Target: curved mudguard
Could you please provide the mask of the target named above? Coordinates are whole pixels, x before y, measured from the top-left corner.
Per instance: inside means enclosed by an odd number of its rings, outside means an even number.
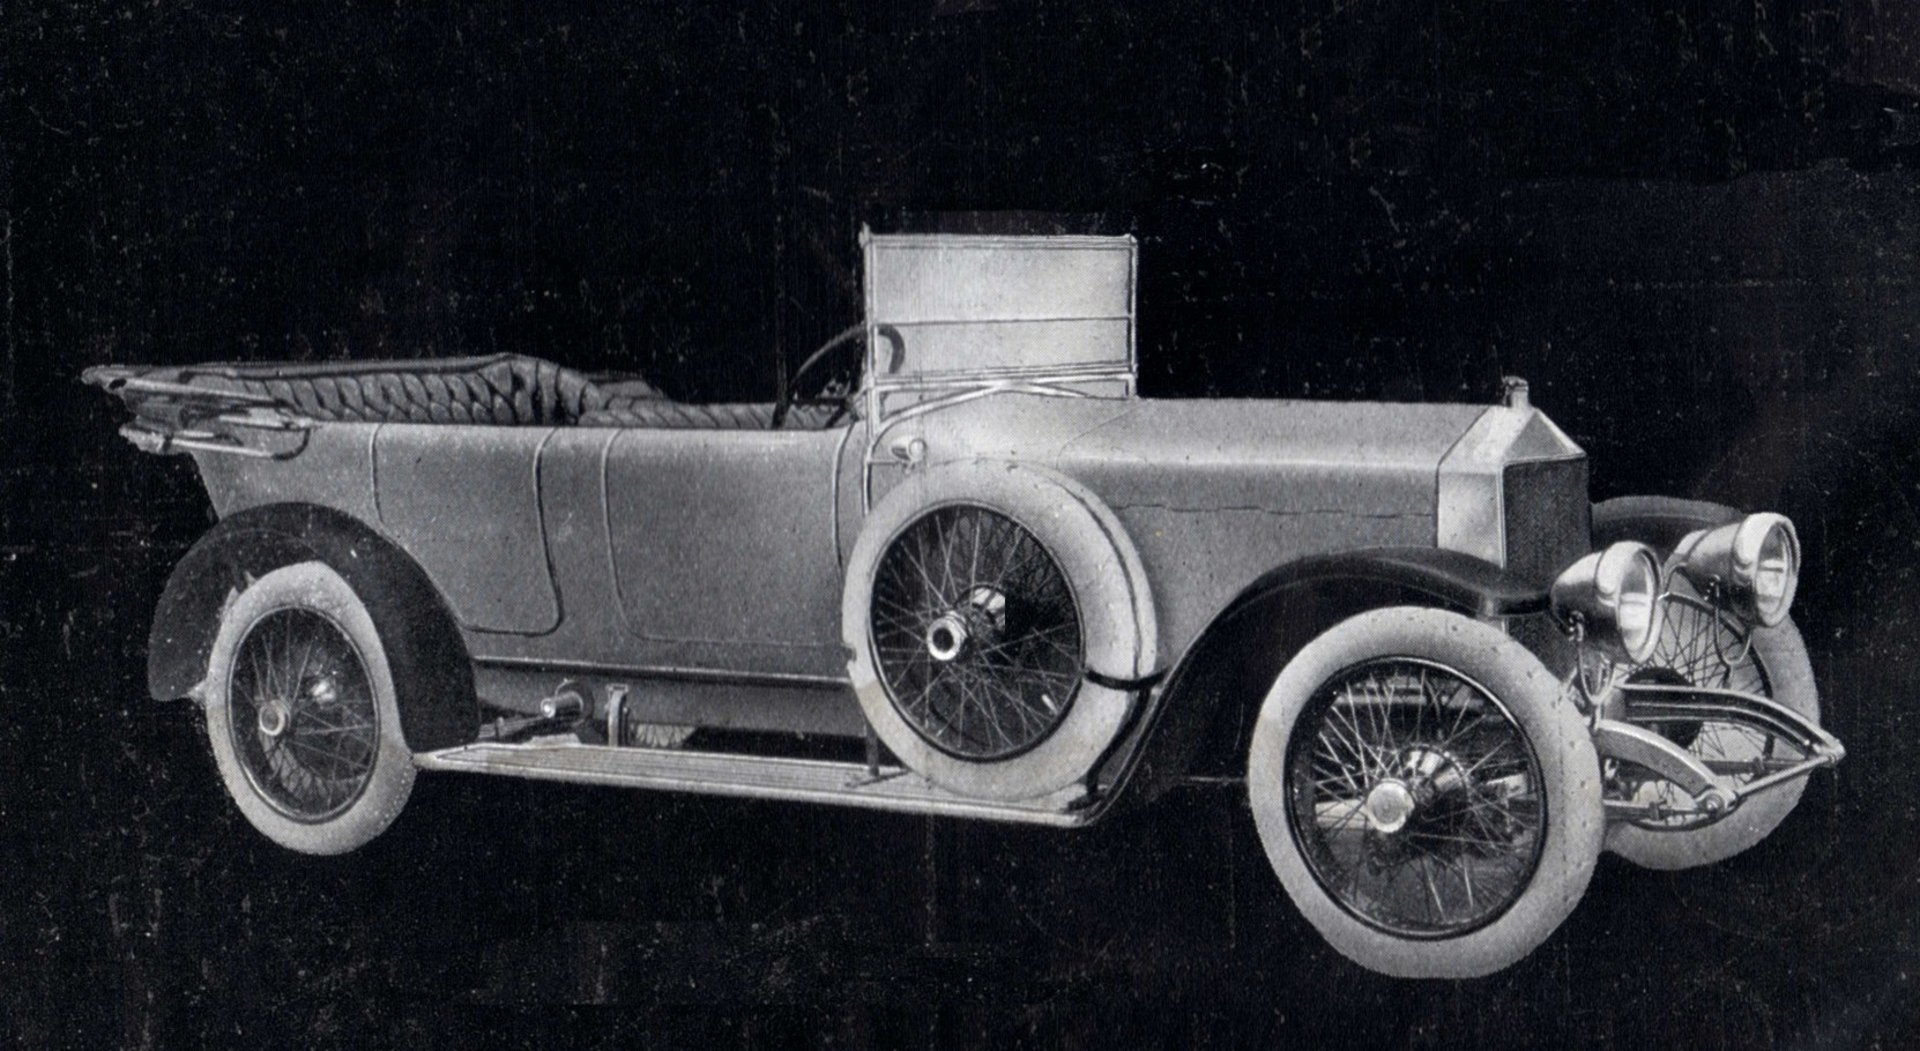
[[[226,601],[266,572],[305,560],[321,560],[339,572],[367,606],[393,665],[415,669],[418,692],[399,698],[403,735],[410,749],[422,752],[472,741],[479,723],[471,662],[449,609],[422,569],[394,544],[354,518],[328,508],[304,504],[277,504],[248,509],[223,519],[199,539],[172,571],[155,614],[149,638],[148,687],[155,700],[194,696],[206,673],[209,655]]]
[[[1412,590],[1442,604],[1480,616],[1496,617],[1528,615],[1546,610],[1547,592],[1501,567],[1471,555],[1434,548],[1373,548],[1302,558],[1283,565],[1262,575],[1221,612],[1202,637],[1221,624],[1290,590],[1337,580],[1365,588],[1382,587]]]
[[[1433,548],[1374,548],[1301,558],[1262,574],[1222,610],[1181,656],[1140,733],[1145,736],[1137,774],[1139,799],[1149,799],[1188,773],[1204,744],[1207,754],[1227,756],[1236,773],[1252,717],[1270,685],[1293,655],[1312,638],[1344,619],[1370,609],[1394,605],[1434,606],[1484,618],[1526,617],[1547,610],[1547,591],[1503,568],[1470,555]]]
[[[1663,552],[1671,551],[1686,535],[1696,530],[1724,524],[1741,518],[1741,511],[1717,503],[1656,496],[1624,496],[1596,503],[1592,509],[1592,540],[1595,550],[1621,540],[1632,540],[1648,544]]]

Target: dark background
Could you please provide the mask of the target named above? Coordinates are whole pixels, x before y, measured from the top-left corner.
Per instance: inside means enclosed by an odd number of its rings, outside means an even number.
[[[1302,1043],[1773,1047],[1911,1046],[1920,1036],[1920,926],[1915,561],[1920,544],[1920,10],[1888,0],[1693,2],[976,3],[920,0],[870,10],[633,3],[607,14],[439,4],[314,4],[289,13],[191,3],[1,7],[0,312],[0,1034],[24,1046],[734,1044],[1121,1046]],[[1406,984],[1371,977],[1328,951],[1283,902],[1232,790],[1186,790],[1149,812],[1074,834],[446,776],[424,777],[394,830],[344,859],[297,858],[252,833],[222,795],[193,712],[144,698],[144,634],[166,570],[210,519],[188,464],[139,455],[113,435],[113,406],[74,379],[90,363],[534,353],[585,368],[637,368],[683,399],[769,398],[776,368],[858,317],[856,233],[874,228],[1130,232],[1141,238],[1142,388],[1149,395],[1491,400],[1503,372],[1529,377],[1538,403],[1592,453],[1595,497],[1650,490],[1779,509],[1797,518],[1811,563],[1797,611],[1846,760],[1765,845],[1716,868],[1667,876],[1606,860],[1563,932],[1519,966],[1481,982]]]

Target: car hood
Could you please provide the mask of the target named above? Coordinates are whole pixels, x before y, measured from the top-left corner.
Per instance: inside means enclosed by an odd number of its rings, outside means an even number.
[[[1503,481],[1511,464],[1530,462],[1574,468],[1533,488],[1577,504],[1583,521],[1586,497],[1583,453],[1536,409],[1486,405],[1353,403],[1294,401],[1107,399],[1004,393],[941,406],[885,424],[879,436],[885,464],[903,464],[916,438],[929,465],[964,459],[1005,459],[1052,468],[1084,485],[1116,513],[1152,579],[1163,652],[1176,653],[1242,588],[1272,567],[1303,556],[1368,547],[1437,546],[1507,565]],[[874,480],[882,490],[897,482],[904,469],[881,469]],[[1580,527],[1570,543],[1584,545],[1586,532]]]
[[[1247,507],[1306,513],[1432,513],[1432,481],[1444,456],[1487,410],[1487,406],[1366,404],[1296,401],[1208,400],[1141,400],[1095,429],[1074,437],[1056,452],[1061,466],[1103,474],[1100,468],[1151,465],[1171,469],[1150,486],[1156,499],[1192,508]]]
[[[1433,515],[1436,476],[1442,459],[1490,408],[1486,406],[1215,399],[1135,399],[1127,401],[1011,395],[942,408],[888,430],[889,442],[924,437],[935,460],[956,456],[1004,457],[1048,464],[1087,484],[1116,508],[1142,501],[1185,510],[1239,508],[1308,513]]]

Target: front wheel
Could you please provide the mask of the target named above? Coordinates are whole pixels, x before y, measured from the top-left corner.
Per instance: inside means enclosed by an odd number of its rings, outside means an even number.
[[[244,816],[263,834],[287,848],[310,854],[341,854],[372,840],[393,821],[409,796],[416,769],[401,732],[393,668],[367,608],[344,579],[324,562],[311,561],[280,568],[257,579],[227,605],[212,649],[204,701],[211,746],[224,783]]]
[[[1672,580],[1661,637],[1652,656],[1628,675],[1629,682],[1731,689],[1768,697],[1817,725],[1822,715],[1808,653],[1799,631],[1790,619],[1772,628],[1742,625],[1699,596],[1682,578]],[[1798,805],[1807,784],[1803,777],[1749,796],[1731,813],[1716,820],[1691,813],[1684,791],[1630,767],[1617,771],[1609,786],[1619,798],[1638,805],[1661,804],[1677,812],[1658,818],[1638,818],[1614,824],[1607,833],[1606,848],[1642,868],[1676,870],[1717,863],[1751,848],[1772,833]],[[1706,721],[1653,726],[1739,785],[1765,771],[1805,760],[1807,753],[1789,741],[1747,725]]]
[[[1586,724],[1560,694],[1559,683],[1531,652],[1493,628],[1450,612],[1405,606],[1371,611],[1345,621],[1310,642],[1283,670],[1264,700],[1251,743],[1247,781],[1256,825],[1269,860],[1298,909],[1338,951],[1366,968],[1398,977],[1465,978],[1497,971],[1525,957],[1557,928],[1585,892],[1606,831],[1598,759]]]

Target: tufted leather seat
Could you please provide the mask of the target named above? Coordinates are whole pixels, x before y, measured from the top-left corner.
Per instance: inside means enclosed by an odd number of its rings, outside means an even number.
[[[474,423],[504,425],[572,424],[587,412],[666,399],[642,379],[599,381],[549,361],[512,353],[488,357],[414,362],[370,362],[323,365],[223,366],[182,371],[179,380],[200,386],[266,396],[315,419],[336,421]]]
[[[488,357],[421,361],[207,366],[184,369],[166,377],[174,382],[268,397],[300,413],[322,421],[453,423],[504,425],[565,425],[678,429],[769,429],[774,408],[772,403],[682,404],[669,399],[642,379],[596,379],[549,361],[520,355],[502,354]],[[835,414],[831,407],[795,406],[784,425],[793,430],[822,428]],[[156,380],[167,369],[146,373]]]
[[[578,425],[592,427],[636,427],[666,429],[770,429],[774,407],[772,403],[683,404],[664,399],[628,401],[582,414]],[[784,427],[795,430],[820,429],[835,414],[831,406],[795,406],[790,409]]]

